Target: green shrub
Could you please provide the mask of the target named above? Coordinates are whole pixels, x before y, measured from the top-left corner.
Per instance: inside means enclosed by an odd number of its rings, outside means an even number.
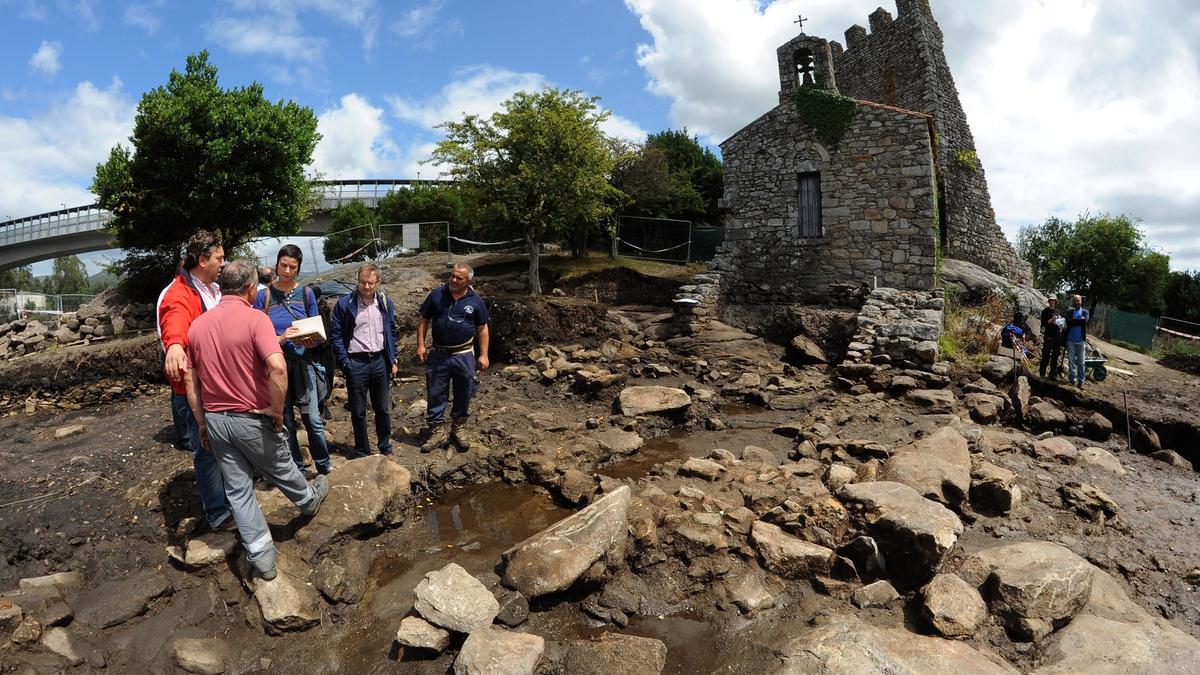
[[[814,86],[804,86],[795,90],[794,99],[800,119],[815,130],[822,141],[827,145],[836,145],[848,129],[858,109],[857,101],[829,90]]]

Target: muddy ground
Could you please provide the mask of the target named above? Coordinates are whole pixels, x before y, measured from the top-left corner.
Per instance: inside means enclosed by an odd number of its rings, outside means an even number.
[[[563,289],[579,295],[531,302],[519,298],[519,267],[497,263],[490,278],[482,265],[478,288],[496,301],[502,357],[482,379],[474,423],[479,442],[468,452],[419,452],[423,371],[414,359],[405,359],[392,394],[399,463],[411,472],[414,497],[401,525],[345,545],[367,567],[360,600],[324,604],[319,625],[303,633],[268,634],[232,563],[192,572],[169,562],[164,547],[185,541],[199,512],[189,453],[174,447],[166,389],[131,353],[148,360],[145,338],[107,345],[113,377],[126,383],[113,400],[66,411],[46,404],[31,414],[13,409],[0,423],[0,593],[15,588],[19,579],[69,570],[80,571],[86,589],[151,568],[169,578],[172,592],[153,601],[145,614],[105,630],[82,630],[79,635],[103,654],[107,672],[176,672],[171,645],[179,637],[220,637],[236,648],[230,669],[237,672],[447,672],[456,646],[440,657],[403,652],[393,641],[398,622],[413,609],[413,588],[425,573],[454,561],[476,575],[493,571],[505,549],[575,511],[560,489],[539,480],[530,466],[539,461],[624,482],[638,491],[652,485],[671,495],[690,481],[677,472],[683,459],[758,445],[785,462],[799,441],[776,432],[782,427],[824,425],[841,439],[868,439],[896,447],[948,423],[905,400],[881,392],[852,395],[835,387],[836,375],[828,367],[759,362],[753,371],[790,380],[789,411],[761,405],[762,395],[733,384],[752,368],[672,354],[646,332],[668,315],[669,282],[646,279],[640,294],[629,272],[596,275]],[[1127,473],[1121,476],[1092,466],[1061,464],[1027,452],[1033,435],[1023,430],[961,424],[974,454],[1017,473],[1025,497],[1019,509],[1003,517],[963,511],[964,532],[948,565],[952,569],[971,552],[998,543],[1035,539],[1059,543],[1115,577],[1139,606],[1199,638],[1200,484],[1195,473],[1130,451],[1120,433],[1103,443],[1071,437],[1077,446],[1100,446],[1114,453]],[[596,618],[583,607],[600,587],[581,587],[532,602],[530,617],[518,630],[547,638],[546,671],[569,642],[611,631],[657,638],[667,644],[667,672],[765,672],[779,664],[778,646],[818,615],[854,613],[869,623],[930,633],[918,616],[912,588],[888,607],[856,611],[844,595],[804,580],[771,580],[776,606],[746,616],[713,585],[729,571],[689,568],[686,561],[670,558],[636,568],[641,607],[624,628]],[[568,381],[516,376],[506,365],[529,366],[525,353],[535,345],[589,349],[616,336],[642,353],[618,369],[628,385],[649,384],[713,391],[682,415],[624,418],[612,403],[621,386],[585,394]],[[1099,410],[1110,416],[1123,390],[1133,415],[1169,409],[1168,421],[1196,433],[1195,378],[1174,370],[1168,383],[1143,362],[1136,377],[1116,378],[1079,394],[1053,385],[1034,388],[1076,420]],[[1086,481],[1101,489],[1119,506],[1119,516],[1107,523],[1091,522],[1064,506],[1058,490],[1067,481]],[[999,626],[987,626],[969,644],[1001,655],[1024,671],[1044,657],[1038,644],[1010,640]],[[67,667],[59,656],[9,643],[0,650],[0,672],[58,672]],[[418,300],[442,269],[429,261],[390,291],[399,309]],[[327,431],[339,467],[351,448],[348,415],[336,397]],[[596,443],[594,429],[635,431],[646,443],[627,455]],[[52,390],[34,374],[52,362],[31,362],[22,381],[27,389]],[[1196,448],[1196,435],[1162,439],[1185,455]],[[727,557],[734,571],[753,561],[753,553],[731,551]],[[56,439],[56,430],[79,424],[84,433]],[[715,498],[728,497],[729,489],[707,488]],[[58,355],[57,363],[73,363],[85,357]],[[279,542],[285,558],[292,542]],[[92,350],[88,362],[105,361]],[[963,374],[954,388],[976,376]]]

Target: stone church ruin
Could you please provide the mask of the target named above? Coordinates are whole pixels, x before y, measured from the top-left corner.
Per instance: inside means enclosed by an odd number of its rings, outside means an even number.
[[[996,223],[984,172],[944,54],[942,33],[926,0],[897,0],[897,17],[880,7],[869,16],[870,33],[858,24],[845,31],[846,45],[802,33],[776,49],[780,80],[779,104],[721,143],[725,167],[724,205],[728,215],[726,241],[712,267],[722,273],[721,292],[726,303],[840,303],[875,285],[922,291],[935,287],[940,257],[969,261],[1021,285],[1030,283],[1030,267],[1017,257]]]

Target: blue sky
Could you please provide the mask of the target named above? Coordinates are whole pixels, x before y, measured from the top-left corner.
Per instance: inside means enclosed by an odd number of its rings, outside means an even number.
[[[157,0],[0,0],[0,220],[88,202],[91,172],[112,145],[128,137],[140,93],[164,82],[170,69],[182,68],[187,54],[207,48],[225,86],[261,81],[271,99],[291,99],[315,109],[324,136],[312,169],[327,177],[430,177],[436,168],[420,164],[439,135],[434,125],[467,112],[488,114],[516,90],[547,85],[574,88],[598,96],[613,115],[605,131],[635,139],[650,131],[687,126],[712,146],[772,106],[778,86],[773,49],[794,35],[796,13],[810,17],[805,32],[839,40],[851,23],[863,24],[880,0],[578,0],[503,2],[448,0],[222,0],[186,3]],[[946,51],[987,172],[998,219],[1011,238],[1021,225],[1086,211],[1126,212],[1142,218],[1151,244],[1172,254],[1173,268],[1200,268],[1200,176],[1194,158],[1200,155],[1200,17],[1186,0],[978,0],[971,2],[931,1],[946,38]],[[109,253],[88,256],[92,265]]]

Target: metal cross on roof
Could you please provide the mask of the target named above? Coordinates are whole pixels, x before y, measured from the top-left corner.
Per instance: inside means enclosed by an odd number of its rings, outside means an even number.
[[[799,24],[801,33],[803,34],[803,26],[804,22],[809,20],[802,16],[803,15],[798,15],[798,19],[793,22]]]

